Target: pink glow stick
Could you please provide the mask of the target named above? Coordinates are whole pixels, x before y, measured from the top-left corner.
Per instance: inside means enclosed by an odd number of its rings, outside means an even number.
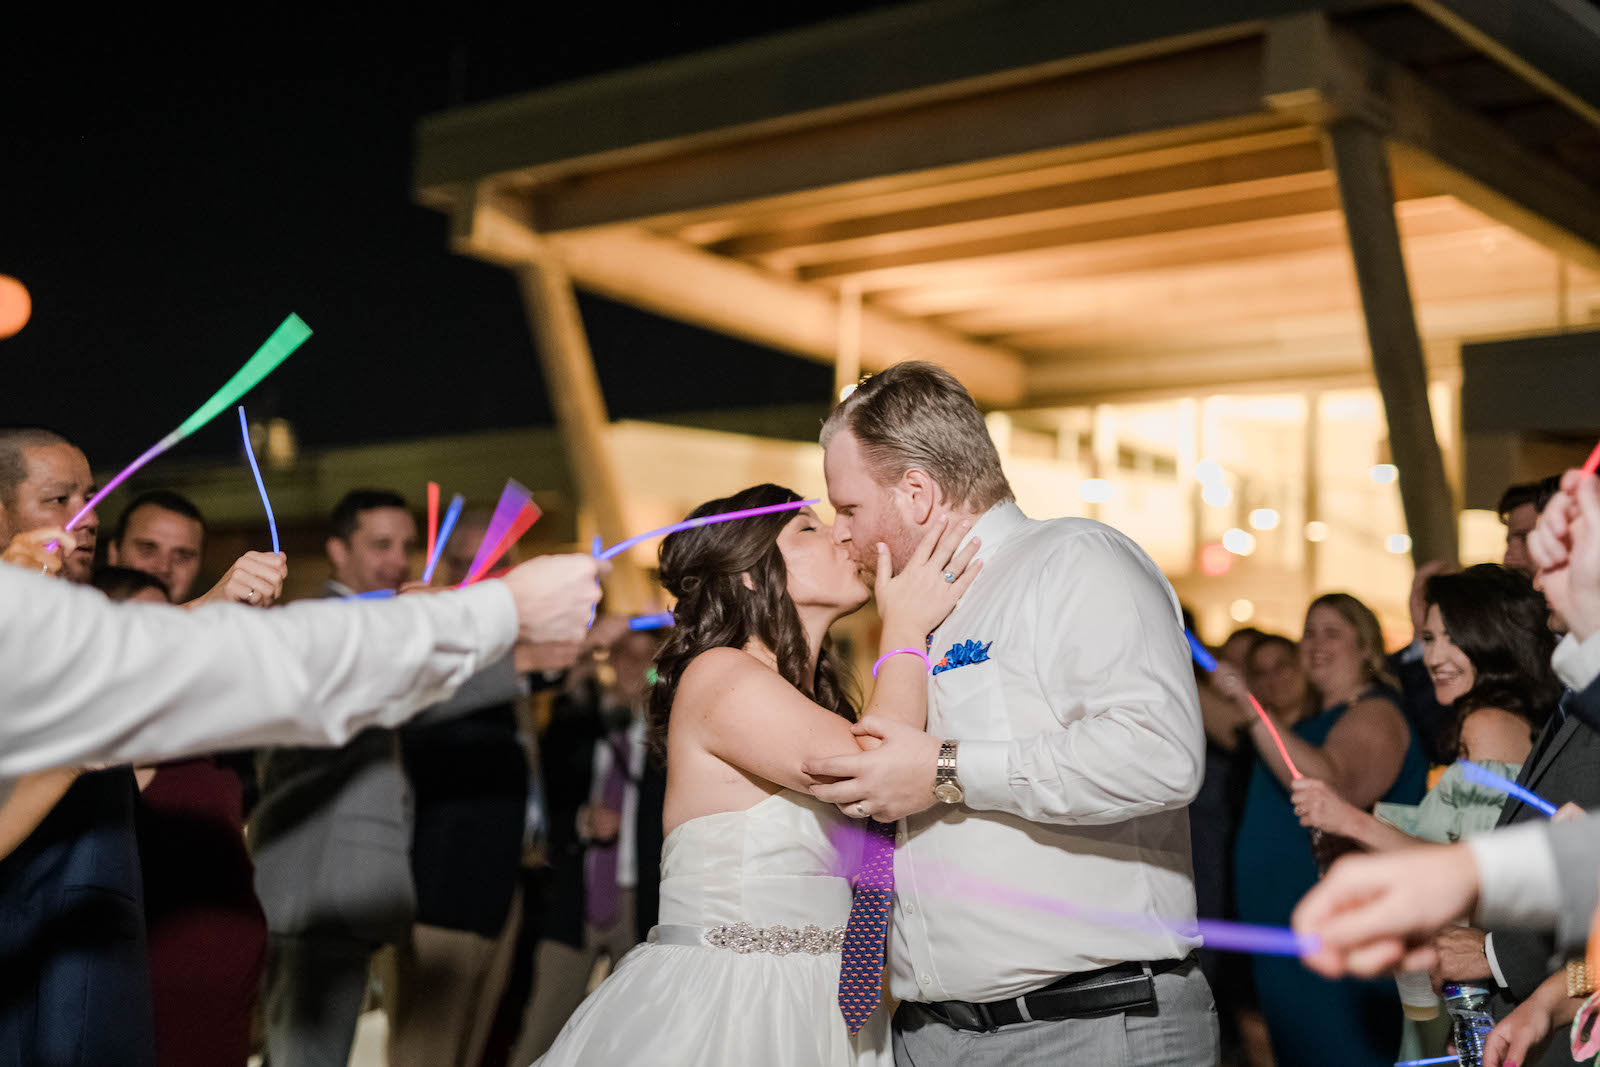
[[[1292,760],[1275,725],[1254,696],[1246,692],[1249,702],[1261,721],[1265,725],[1293,780],[1300,780],[1303,776]],[[1218,665],[1216,660],[1192,632],[1185,630],[1185,636],[1190,646],[1193,659],[1197,664],[1208,672],[1214,672]]]
[[[609,560],[636,545],[653,538],[681,531],[735,520],[780,512],[798,510],[819,503],[821,498],[783,503],[706,516],[682,521],[629,538],[600,552],[597,538],[595,555],[602,560]]]
[[[1595,447],[1591,452],[1581,469],[1585,475],[1594,475],[1600,468],[1600,443],[1597,443]]]
[[[541,510],[530,500],[523,507],[504,534],[481,564],[475,567],[460,585],[464,587],[475,583],[483,578],[488,572],[541,516]]]
[[[513,479],[508,479],[478,550],[467,572],[469,577],[484,567],[487,557],[516,519],[524,506],[531,503],[531,495],[527,489]]]

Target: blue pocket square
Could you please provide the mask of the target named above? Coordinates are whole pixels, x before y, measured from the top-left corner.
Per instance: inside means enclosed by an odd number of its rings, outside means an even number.
[[[955,668],[988,661],[992,641],[981,644],[974,639],[954,644],[932,668],[932,674],[936,675]]]

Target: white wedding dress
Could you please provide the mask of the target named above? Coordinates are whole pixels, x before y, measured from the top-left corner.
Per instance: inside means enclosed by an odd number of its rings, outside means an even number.
[[[836,842],[859,841],[858,832],[835,808],[786,789],[742,811],[698,817],[678,826],[664,839],[659,926],[576,1011],[540,1063],[548,1067],[575,1065],[736,1065],[748,1067],[891,1067],[887,1013],[881,1007],[855,1037],[849,1035],[836,1000],[842,935],[853,896]]]

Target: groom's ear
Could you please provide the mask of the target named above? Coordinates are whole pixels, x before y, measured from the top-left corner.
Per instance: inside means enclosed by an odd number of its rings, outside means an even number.
[[[910,468],[903,475],[898,486],[907,520],[918,526],[926,525],[942,504],[942,493],[936,481],[926,472],[917,468]]]

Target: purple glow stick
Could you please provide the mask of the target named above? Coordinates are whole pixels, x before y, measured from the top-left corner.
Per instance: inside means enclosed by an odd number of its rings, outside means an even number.
[[[1302,935],[1290,929],[1209,919],[1175,921],[1107,909],[1086,907],[1061,899],[1020,890],[945,865],[918,861],[919,884],[930,892],[980,899],[994,903],[1046,912],[1102,926],[1171,933],[1187,938],[1198,936],[1206,947],[1231,952],[1299,957],[1314,952],[1320,943],[1314,935]],[[865,832],[852,826],[834,832],[835,846],[843,854],[859,854],[860,850],[848,848],[850,835],[865,836]]]
[[[524,505],[531,500],[531,492],[513,479],[508,479],[483,539],[468,571],[469,575],[475,573],[509,528]]]
[[[1461,1059],[1456,1055],[1449,1055],[1403,1061],[1398,1061],[1393,1067],[1427,1067],[1427,1065],[1450,1064],[1459,1064]]]
[[[672,612],[660,612],[662,613],[649,614],[632,617],[629,621],[629,630],[644,631],[670,627],[674,625],[674,618]]]
[[[280,544],[274,516],[250,439],[249,427],[244,407],[240,404],[238,411],[245,453],[266,512],[272,546],[272,550],[275,554],[280,552]]]
[[[174,430],[152,446],[116,475],[87,501],[83,508],[68,521],[65,528],[70,531],[107,496],[128,478],[182,439]]]
[[[607,549],[595,553],[601,560],[609,560],[638,544],[656,537],[668,535],[675,532],[746,518],[801,509],[821,502],[819,498],[764,506],[685,520],[629,538]]]

